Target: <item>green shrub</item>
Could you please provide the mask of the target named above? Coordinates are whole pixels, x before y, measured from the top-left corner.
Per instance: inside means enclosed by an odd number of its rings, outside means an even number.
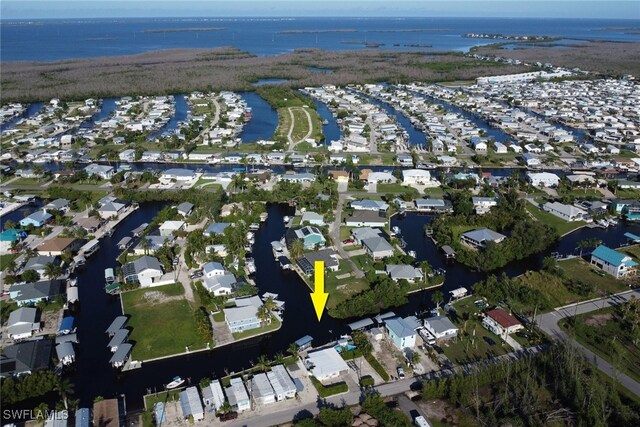
[[[343,382],[331,384],[327,386],[323,385],[320,381],[313,376],[310,376],[311,380],[315,388],[317,389],[319,396],[323,398],[338,394],[347,392],[348,388],[347,384]]]
[[[374,370],[380,375],[384,382],[389,381],[389,376],[382,365],[377,361],[371,353],[367,353],[369,354],[365,354],[365,358],[369,363]]]
[[[369,375],[365,375],[367,376],[363,376],[360,380],[360,385],[364,387],[374,386],[374,378]]]

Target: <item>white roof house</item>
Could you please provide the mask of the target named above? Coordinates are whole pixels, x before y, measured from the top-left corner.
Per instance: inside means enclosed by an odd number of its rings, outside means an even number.
[[[185,226],[185,221],[165,221],[159,226],[160,236],[171,236],[175,231],[182,230]]]
[[[422,271],[418,268],[414,267],[410,265],[403,264],[393,265],[388,263],[385,267],[386,272],[392,280],[396,281],[404,279],[412,283],[417,280],[421,280],[423,276]]]
[[[251,402],[243,381],[241,378],[236,377],[230,380],[230,386],[226,388],[226,394],[231,407],[239,412],[245,411],[251,409]]]
[[[323,350],[312,352],[308,354],[308,361],[312,375],[322,382],[328,381],[338,377],[342,374],[348,372],[348,367],[346,363],[337,351],[333,348],[328,348]]]
[[[431,176],[430,172],[425,170],[419,169],[408,169],[402,171],[403,177],[403,184],[406,185],[421,184],[425,185],[431,180]]]
[[[369,184],[374,183],[394,183],[398,180],[394,177],[392,173],[388,172],[370,172],[367,177],[367,181]]]
[[[559,184],[560,178],[555,174],[547,172],[542,172],[538,173],[528,173],[527,177],[531,184],[536,187],[554,187]]]
[[[585,219],[588,215],[586,211],[577,207],[570,205],[563,204],[558,202],[550,202],[543,205],[543,210],[548,212],[558,217],[568,221],[580,221]]]
[[[457,336],[458,328],[445,316],[436,316],[424,320],[425,329],[438,340],[448,339]]]
[[[38,313],[38,309],[33,307],[22,307],[10,313],[7,325],[8,325],[8,335],[15,340],[26,338],[31,336],[40,329],[40,323]]]
[[[274,403],[276,400],[276,396],[267,376],[265,373],[259,373],[254,375],[251,381],[251,393],[253,398],[257,404],[265,404]]]
[[[284,365],[277,365],[272,367],[271,371],[267,372],[267,376],[274,390],[277,401],[294,398],[297,390],[295,385]]]
[[[386,202],[375,200],[364,199],[362,200],[358,200],[350,202],[350,207],[356,210],[383,211],[387,210],[389,206]]]
[[[203,401],[206,407],[210,407],[217,411],[219,409],[223,406],[226,399],[225,398],[222,387],[219,380],[213,380],[208,386],[202,389]]]
[[[201,402],[198,390],[195,386],[192,386],[181,392],[180,391],[179,397],[184,419],[191,417],[196,421],[204,419],[204,409]]]
[[[480,229],[469,231],[462,234],[461,239],[464,242],[476,247],[485,247],[487,242],[491,242],[498,243],[502,242],[506,237],[506,236],[494,231],[487,228]]]

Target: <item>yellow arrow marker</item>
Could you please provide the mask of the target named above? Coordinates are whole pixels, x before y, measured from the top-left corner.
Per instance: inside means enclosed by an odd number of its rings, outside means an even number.
[[[314,268],[314,292],[310,294],[317,315],[318,321],[320,321],[328,298],[328,293],[324,292],[324,261],[315,261]]]

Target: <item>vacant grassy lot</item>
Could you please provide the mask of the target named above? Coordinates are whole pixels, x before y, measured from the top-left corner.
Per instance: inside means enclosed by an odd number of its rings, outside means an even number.
[[[183,297],[183,287],[179,284],[172,284],[156,288],[135,290],[121,294],[125,314],[130,316],[128,324],[132,329],[130,340],[135,343],[132,352],[133,360],[146,360],[176,354],[184,353],[187,345],[191,351],[203,348],[207,345],[197,332],[194,320],[193,309]]]
[[[469,320],[460,322],[457,325],[460,329],[458,337],[441,346],[445,354],[453,363],[460,364],[505,354],[511,350],[500,338],[483,327],[479,318],[469,318]],[[485,337],[491,338],[495,344],[491,345],[485,341]]]
[[[620,292],[629,288],[621,281],[593,266],[581,259],[576,258],[559,262],[559,265],[565,273],[566,278],[570,279],[586,281],[595,285],[594,297],[608,295],[606,294]]]
[[[327,271],[325,277],[325,292],[329,293],[327,308],[330,309],[335,307],[340,303],[352,296],[361,292],[369,288],[369,285],[366,280],[350,276],[339,280],[337,277],[352,272],[351,264],[347,261],[342,260],[340,269],[336,272]]]
[[[569,233],[582,226],[586,224],[586,223],[582,221],[578,221],[572,222],[566,221],[550,213],[544,211],[534,206],[530,203],[526,203],[526,208],[533,217],[538,220],[544,223],[553,227],[557,230],[560,235],[563,235]]]
[[[417,196],[420,194],[415,188],[411,187],[404,186],[400,184],[377,184],[377,193],[384,193],[403,194],[405,193]]]
[[[577,341],[584,345],[622,371],[636,380],[640,382],[640,372],[638,368],[640,364],[640,347],[633,343],[633,337],[631,331],[624,326],[615,308],[610,307],[577,316],[568,320],[564,320],[559,324],[571,333]]]
[[[621,251],[626,253],[631,256],[637,258],[635,259],[640,260],[640,245],[635,245],[633,246],[626,247],[623,249],[621,249]]]

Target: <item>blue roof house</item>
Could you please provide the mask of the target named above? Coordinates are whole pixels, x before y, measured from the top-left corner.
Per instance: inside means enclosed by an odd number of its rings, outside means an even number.
[[[407,348],[412,348],[415,346],[416,332],[407,321],[401,318],[397,317],[385,321],[385,325],[389,335],[396,347],[401,351]]]
[[[39,227],[43,226],[48,223],[52,219],[52,215],[46,212],[42,211],[38,211],[20,220],[20,225],[23,227],[27,227],[28,225],[32,225],[35,227]]]
[[[637,274],[638,263],[633,260],[630,256],[621,253],[600,244],[591,254],[591,264],[596,266],[616,278],[624,277]]]

